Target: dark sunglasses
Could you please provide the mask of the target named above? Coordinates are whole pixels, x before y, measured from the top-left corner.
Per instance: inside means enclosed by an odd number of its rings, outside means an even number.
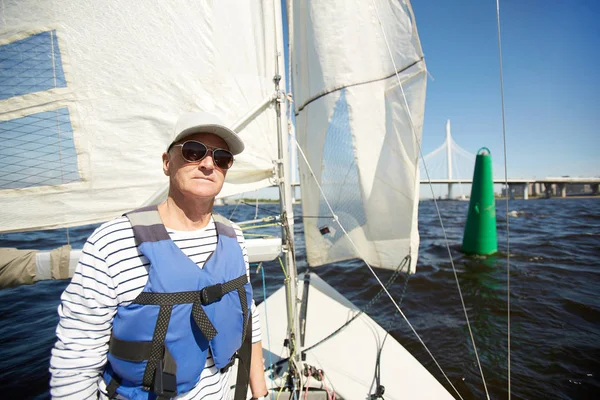
[[[180,146],[181,148],[181,153],[186,162],[198,162],[202,160],[211,152],[215,165],[224,170],[228,169],[233,165],[234,157],[232,153],[226,150],[218,148],[209,148],[203,143],[196,141],[187,141],[181,144],[176,144],[171,147]]]

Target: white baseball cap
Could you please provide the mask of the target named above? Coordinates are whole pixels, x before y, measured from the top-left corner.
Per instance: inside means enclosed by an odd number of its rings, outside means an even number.
[[[189,112],[181,115],[175,125],[173,137],[167,149],[174,143],[179,141],[188,136],[195,133],[211,133],[223,139],[227,144],[230,152],[235,155],[241,153],[245,147],[243,142],[239,136],[232,130],[225,126],[217,116],[206,112],[199,111],[197,112]]]

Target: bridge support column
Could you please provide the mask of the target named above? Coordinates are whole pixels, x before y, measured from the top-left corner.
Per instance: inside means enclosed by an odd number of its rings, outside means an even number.
[[[543,183],[544,189],[544,193],[546,198],[551,198],[553,195],[553,184],[549,183]]]
[[[453,198],[453,185],[454,184],[450,183],[448,185],[448,200],[454,199]]]
[[[530,184],[529,183],[525,183],[524,185],[523,183],[523,198],[524,200],[528,200],[529,196],[529,188]]]
[[[555,185],[558,186],[558,190],[560,193],[560,197],[565,198],[566,196],[566,191],[567,185],[566,183],[563,183]]]

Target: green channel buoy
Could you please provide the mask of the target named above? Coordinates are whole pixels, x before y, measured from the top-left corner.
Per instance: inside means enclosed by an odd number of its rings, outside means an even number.
[[[479,149],[476,159],[471,191],[467,220],[465,227],[462,246],[462,251],[467,254],[488,255],[496,253],[498,248],[497,241],[496,216],[491,152],[486,147]]]

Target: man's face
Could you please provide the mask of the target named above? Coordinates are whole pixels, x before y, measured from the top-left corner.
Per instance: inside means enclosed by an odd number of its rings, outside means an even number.
[[[199,162],[187,162],[183,157],[181,151],[181,146],[172,146],[169,152],[163,154],[163,171],[170,179],[170,188],[182,193],[186,197],[207,198],[214,198],[220,191],[223,185],[225,177],[227,171],[218,167],[215,163],[211,151]],[[176,144],[192,140],[200,142],[204,144],[209,148],[218,148],[229,150],[225,141],[216,135],[209,133],[196,133],[188,136]]]

